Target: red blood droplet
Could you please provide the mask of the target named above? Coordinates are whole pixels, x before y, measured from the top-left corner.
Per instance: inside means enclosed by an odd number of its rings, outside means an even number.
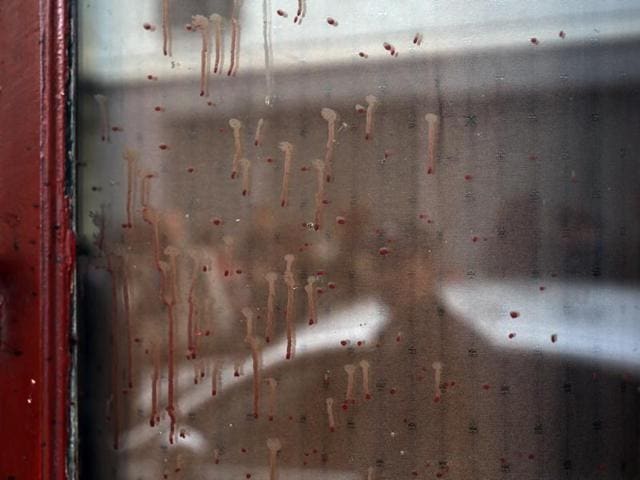
[[[545,286],[540,286],[539,289],[540,291],[544,291],[546,288]]]
[[[514,319],[519,317],[520,315],[520,313],[516,311],[511,311],[509,315],[510,315],[511,318],[515,318]]]
[[[514,332],[510,333],[509,332],[508,338],[511,339],[515,338],[516,334],[517,333],[512,333]]]
[[[528,460],[529,459],[531,460],[535,458],[535,455],[533,454],[529,454],[528,456]]]
[[[143,25],[143,27],[144,29],[149,31],[151,30],[155,30],[155,28],[151,23],[145,22]]]
[[[346,219],[344,217],[340,216],[339,216],[337,217],[336,218],[336,223],[340,225],[344,225],[346,223]]]
[[[326,20],[329,25],[333,26],[337,26],[338,24],[338,23],[334,18],[330,17],[328,17],[327,20]]]
[[[551,337],[551,341],[552,343],[556,343],[557,341],[557,334],[552,334]]]
[[[157,112],[164,112],[165,110],[165,108],[161,106],[157,105],[159,106],[155,106],[154,110]]]
[[[566,37],[566,33],[562,30],[561,30],[558,35],[561,39],[565,39]]]
[[[379,249],[379,253],[381,256],[385,256],[389,254],[390,252],[388,248],[386,247],[382,247]]]
[[[384,49],[388,51],[391,51],[393,47],[392,46],[392,45],[386,42],[384,42],[383,45]]]
[[[329,282],[328,284],[328,288],[330,289],[334,289],[336,288],[336,284],[333,282]]]
[[[212,219],[212,223],[216,226],[218,226],[222,224],[222,220],[221,219],[216,217],[217,218]]]
[[[288,13],[285,11],[281,9],[278,9],[277,12],[278,15],[282,17],[286,18],[288,17]]]
[[[532,37],[530,40],[530,42],[531,44],[536,46],[539,45],[539,41],[536,37]]]
[[[343,346],[345,346],[349,343],[348,342],[347,340],[343,340],[339,343]]]
[[[188,167],[187,170],[188,173],[193,173],[195,170],[195,168],[193,167]]]
[[[357,341],[357,346],[362,346],[363,344],[363,342],[361,341]]]
[[[345,401],[345,403],[343,403],[341,407],[344,411],[348,410],[348,405]]]
[[[492,387],[488,384],[483,384],[482,387],[484,390],[488,390]]]
[[[157,147],[162,150],[167,150],[169,148],[168,145],[164,144],[161,144]]]
[[[365,54],[367,53],[361,51],[358,55],[362,58],[368,58],[368,54]]]
[[[474,243],[478,241],[478,237],[477,236],[473,236],[475,237],[472,237],[472,242],[474,242]]]
[[[393,395],[396,393],[396,389],[394,388],[393,388],[389,390],[389,392],[392,396]]]
[[[467,174],[467,175],[464,176],[464,179],[468,181],[472,180],[473,179],[472,175]]]

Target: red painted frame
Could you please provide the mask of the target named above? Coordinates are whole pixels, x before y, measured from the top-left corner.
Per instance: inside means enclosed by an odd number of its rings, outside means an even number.
[[[72,316],[75,249],[72,209],[73,180],[70,159],[70,111],[70,59],[72,26],[68,0],[3,0],[0,5],[0,296],[0,433],[0,479],[47,479],[60,480],[73,476],[75,461],[73,450],[71,414]]]

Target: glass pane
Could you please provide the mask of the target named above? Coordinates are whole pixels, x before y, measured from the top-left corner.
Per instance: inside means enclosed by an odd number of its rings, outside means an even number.
[[[640,369],[639,206],[640,113],[638,109],[640,8],[635,1],[382,1],[80,0],[79,5],[79,65],[80,390],[82,473],[90,479],[359,479],[450,478],[454,479],[631,478],[638,477],[638,382]]]

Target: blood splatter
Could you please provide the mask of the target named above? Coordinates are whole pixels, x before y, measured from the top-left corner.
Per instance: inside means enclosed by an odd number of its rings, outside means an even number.
[[[262,131],[264,124],[264,119],[260,118],[258,121],[254,138],[254,146],[258,146],[261,144],[262,140]]]
[[[93,96],[95,101],[98,105],[99,112],[101,125],[101,140],[104,142],[110,142],[109,133],[109,118],[107,101],[108,99],[105,95],[97,94]]]
[[[314,325],[318,320],[317,316],[316,297],[316,290],[314,286],[316,282],[316,276],[309,276],[307,279],[307,283],[304,288],[307,294],[308,308],[308,321],[309,325]]]
[[[250,174],[251,168],[251,161],[246,158],[241,158],[239,162],[242,168],[242,174],[243,184],[242,195],[245,196],[249,195],[250,191],[251,178]]]
[[[433,174],[435,169],[437,142],[439,131],[439,116],[433,113],[428,113],[424,116],[428,126],[428,135],[427,158],[427,174]]]
[[[374,112],[378,105],[378,100],[376,96],[372,95],[366,95],[365,99],[368,105],[366,112],[365,138],[365,139],[369,141],[372,137],[372,132],[374,120],[373,116]]]
[[[192,26],[195,31],[199,31],[202,37],[201,56],[200,90],[200,96],[209,96],[209,64],[210,60],[209,45],[211,34],[209,19],[202,15],[196,15],[192,17]]]
[[[282,449],[282,445],[281,441],[277,438],[270,438],[266,441],[269,452],[270,480],[277,480],[277,459],[279,451]]]
[[[360,360],[359,364],[362,370],[362,378],[363,394],[366,400],[371,399],[371,395],[369,385],[369,379],[370,365],[367,360]]]
[[[296,256],[292,254],[288,254],[283,257],[286,263],[284,275],[284,280],[287,287],[287,303],[285,315],[285,319],[287,336],[286,359],[288,360],[293,358],[295,345],[294,346],[295,327],[294,323],[295,307],[295,281],[292,270],[292,266]]]
[[[240,160],[243,156],[243,147],[241,139],[242,122],[237,119],[233,118],[228,121],[230,127],[233,131],[234,143],[234,155],[232,161],[232,166],[231,179],[235,179],[238,172],[238,168]]]
[[[170,17],[169,0],[162,0],[162,19],[163,41],[163,54],[166,56],[172,56],[172,39],[170,21]]]
[[[334,399],[332,398],[327,398],[325,401],[329,427],[330,432],[334,432],[335,430],[335,420],[333,410]]]
[[[321,108],[321,117],[327,122],[327,140],[325,149],[324,166],[326,169],[326,181],[330,182],[332,178],[332,168],[334,148],[335,138],[335,126],[338,116],[336,112],[329,108]]]
[[[303,19],[306,15],[306,0],[298,0],[298,8],[295,16],[293,22],[299,24],[297,25],[301,25]]]
[[[276,272],[269,272],[264,276],[268,283],[267,317],[266,323],[265,336],[265,340],[268,344],[273,337],[275,314],[276,283],[278,276]]]
[[[284,161],[283,176],[280,199],[280,203],[281,207],[286,207],[288,204],[289,186],[289,182],[291,170],[291,166],[293,158],[293,154],[294,148],[292,144],[286,141],[284,141],[279,143],[279,149],[284,152]]]
[[[441,382],[441,378],[443,366],[442,362],[438,361],[435,361],[431,364],[434,371],[434,382],[435,390],[434,401],[439,401],[441,396],[441,387],[440,389]]]
[[[215,50],[215,57],[213,69],[214,74],[221,72],[223,67],[223,58],[222,54],[223,44],[222,45],[223,39],[222,40],[223,30],[223,21],[222,17],[218,14],[212,14],[209,18],[214,28]]]
[[[238,70],[239,58],[239,50],[240,28],[238,17],[238,12],[240,0],[234,0],[234,4],[231,21],[232,26],[231,41],[231,48],[230,57],[231,55],[230,66],[227,75],[230,76],[235,76]]]

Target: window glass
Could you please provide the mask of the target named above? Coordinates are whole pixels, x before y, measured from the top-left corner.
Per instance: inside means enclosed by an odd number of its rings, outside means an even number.
[[[636,1],[491,1],[137,0],[80,0],[79,5],[79,283],[81,455],[83,477],[95,479],[359,479],[450,478],[454,479],[635,478],[639,475],[637,429],[640,361],[639,206],[640,115],[638,110],[640,9]]]

